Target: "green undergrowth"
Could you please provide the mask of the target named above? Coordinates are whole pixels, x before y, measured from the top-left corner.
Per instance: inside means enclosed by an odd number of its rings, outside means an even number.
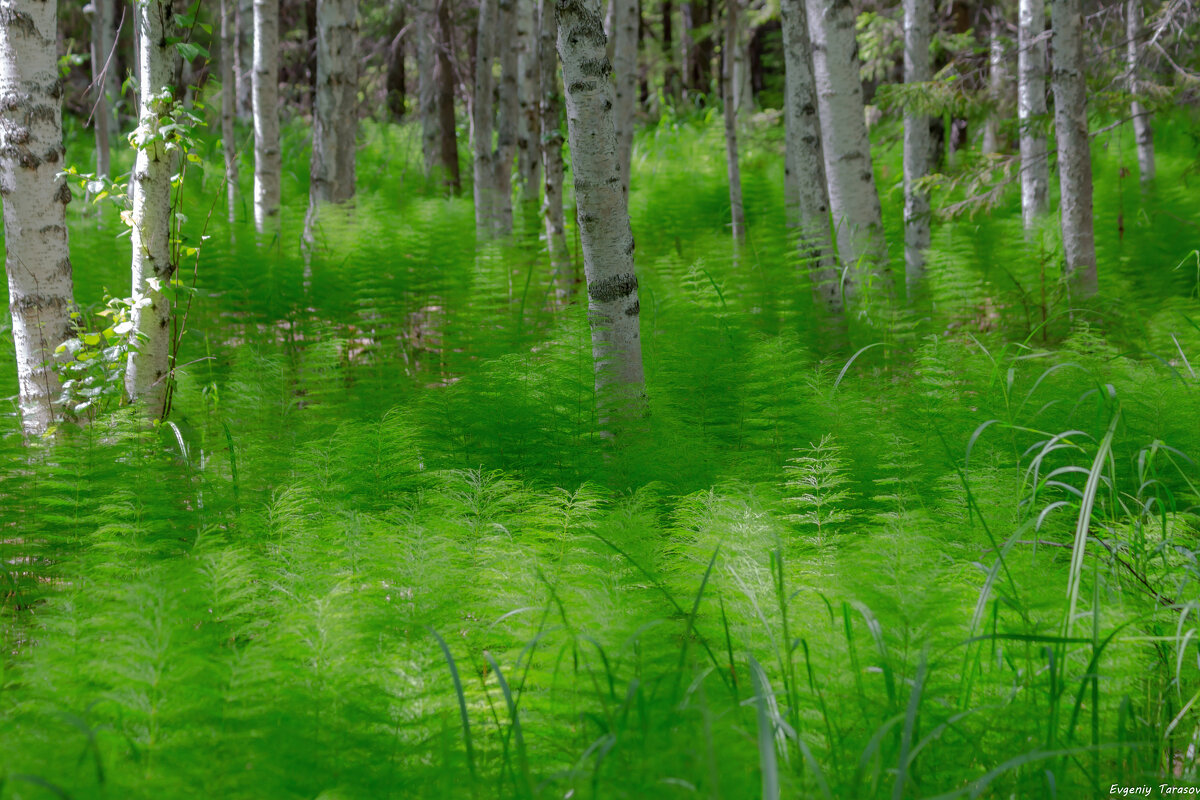
[[[1200,345],[1194,209],[1182,201],[1195,149],[1184,119],[1159,125],[1160,187],[1142,198],[1125,182],[1125,232],[1112,225],[1122,149],[1097,143],[1097,221],[1103,296],[1084,307],[1062,289],[1053,230],[1026,241],[1011,197],[990,214],[936,228],[927,307],[900,314],[877,311],[840,329],[820,319],[783,224],[778,136],[754,125],[744,138],[749,242],[736,256],[728,244],[719,125],[679,120],[646,130],[638,139],[633,207],[650,412],[635,436],[617,448],[597,438],[586,311],[557,305],[535,241],[476,249],[469,203],[440,198],[419,174],[412,129],[367,127],[353,218],[326,217],[307,280],[300,251],[305,137],[293,128],[281,237],[260,243],[246,223],[209,222],[170,424],[151,429],[125,408],[26,448],[11,422],[0,446],[0,631],[0,797],[538,798],[1106,796],[1112,784],[1195,784],[1200,695],[1196,526]],[[85,308],[124,288],[125,248],[114,213],[71,207],[77,286]],[[185,205],[194,241],[221,186],[218,159],[205,160]],[[893,249],[898,245],[898,156],[884,132],[877,165]]]

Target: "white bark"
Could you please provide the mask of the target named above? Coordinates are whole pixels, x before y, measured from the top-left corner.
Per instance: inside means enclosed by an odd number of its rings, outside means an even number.
[[[855,31],[855,14],[849,0],[807,0],[808,20],[813,48],[814,66],[830,203],[840,260],[845,270],[843,285],[845,297],[852,298],[859,293],[861,284],[869,278],[886,292],[891,292],[891,278],[883,229],[880,202],[874,180],[859,71],[860,67]]]
[[[221,0],[220,10],[221,130],[222,147],[224,158],[228,222],[235,223],[239,179],[235,132],[237,94],[235,64],[237,45],[232,4],[235,0]]]
[[[538,0],[517,0],[517,36],[519,83],[519,120],[517,140],[518,190],[522,204],[535,220],[539,195],[540,149],[538,144],[539,136],[539,106],[541,97],[539,53],[537,24],[538,20]]]
[[[495,49],[495,32],[497,17],[497,0],[481,0],[476,41],[475,74],[472,103],[473,187],[477,236],[490,239],[495,228],[496,201],[493,138],[494,129],[493,74],[493,61]]]
[[[71,198],[70,190],[58,175],[64,167],[57,51],[57,4],[43,0],[0,0],[0,194],[3,198],[5,260],[23,427],[29,435],[43,434],[53,422],[60,384],[52,366],[55,349],[71,336],[70,312],[73,294],[72,275],[64,208]]]
[[[260,234],[275,230],[278,226],[281,189],[281,161],[278,84],[279,18],[279,0],[253,0],[254,23],[252,89],[255,154],[254,207],[256,229]]]
[[[1129,91],[1132,97],[1131,108],[1141,186],[1145,187],[1154,181],[1156,169],[1151,116],[1137,99],[1140,91],[1138,76],[1140,68],[1142,41],[1145,32],[1144,28],[1142,0],[1126,0],[1127,26],[1127,44],[1126,53]]]
[[[310,207],[314,212],[323,203],[340,204],[354,198],[356,177],[355,162],[358,119],[357,91],[358,87],[358,56],[355,50],[358,26],[358,0],[317,0],[317,80],[313,121],[313,142],[311,164]]]
[[[1046,44],[1044,39],[1039,40],[1045,29],[1044,0],[1019,0],[1018,61],[1018,116],[1020,125],[1021,189],[1023,220],[1026,228],[1031,228],[1039,216],[1047,212],[1049,171],[1046,139],[1043,133],[1043,118],[1047,112],[1046,99]]]
[[[598,0],[557,0],[558,43],[563,72],[569,138],[588,297],[597,399],[602,426],[639,416],[644,402],[644,378],[640,344],[638,285],[633,256],[634,244],[629,218],[626,193],[622,189],[617,138],[613,117],[613,89],[609,79],[611,67],[605,52],[606,44]]]
[[[745,236],[745,220],[739,157],[737,122],[738,113],[735,84],[735,65],[739,41],[739,0],[726,0],[725,25],[725,37],[722,49],[723,91],[723,111],[726,147],[727,173],[731,210],[731,230],[733,238],[735,258]]]
[[[516,33],[516,0],[498,0],[498,15],[495,45],[499,47],[501,72],[498,97],[497,120],[497,141],[494,165],[495,198],[494,233],[498,236],[506,236],[512,232],[512,181],[513,167],[516,154],[520,111],[519,98],[518,54],[514,44]]]
[[[738,13],[737,18],[737,27],[733,52],[734,57],[731,78],[734,107],[739,118],[754,111],[754,99],[752,87],[752,79],[750,67],[750,53],[744,13]]]
[[[253,61],[254,23],[253,0],[234,0],[235,6],[236,45],[235,52],[235,79],[237,83],[237,115],[239,120],[248,121],[253,118]]]
[[[785,120],[785,200],[788,225],[798,231],[801,256],[808,264],[817,296],[828,311],[842,311],[840,284],[829,224],[829,204],[816,87],[813,71],[812,51],[804,0],[780,0],[785,64],[784,116]]]
[[[929,119],[927,115],[906,111],[904,118],[904,142],[903,165],[906,280],[909,298],[915,297],[922,285],[925,267],[925,250],[930,246],[930,206],[928,194],[917,189],[916,183],[928,174],[932,155]],[[931,0],[904,0],[904,81],[909,84],[929,82],[932,78],[930,59],[930,49],[933,9]]]
[[[163,416],[170,382],[170,348],[171,344],[169,283],[175,267],[171,262],[170,234],[171,222],[171,183],[173,154],[159,128],[172,120],[173,89],[170,85],[175,75],[176,50],[166,39],[174,36],[172,3],[162,0],[143,0],[135,5],[136,34],[139,40],[139,123],[135,138],[137,152],[131,181],[135,188],[132,213],[132,296],[135,301],[131,319],[139,342],[127,361],[126,392],[131,399],[141,401],[152,418]]]
[[[632,144],[634,135],[637,88],[637,60],[638,0],[609,0],[615,8],[612,33],[613,45],[613,68],[616,79],[614,119],[617,135],[620,176],[623,191],[628,196],[631,179]]]
[[[441,129],[437,111],[436,58],[436,0],[420,0],[416,16],[414,33],[416,41],[418,76],[418,108],[422,133],[422,150],[426,177],[430,176],[439,159]]]
[[[1007,81],[1004,47],[1000,33],[1001,27],[1001,19],[999,9],[993,9],[994,15],[991,22],[989,36],[989,93],[993,106],[992,110],[985,121],[982,148],[983,155],[990,155],[999,152],[1000,147],[999,136],[999,117],[1003,102],[1004,87]]]
[[[558,75],[558,61],[555,49],[557,26],[553,0],[538,0],[538,38],[541,96],[539,106],[540,151],[545,190],[542,210],[545,223],[545,232],[557,299],[561,302],[567,300],[571,287],[571,262],[566,240],[563,204],[563,188],[564,172],[562,150],[561,118],[562,106]]]
[[[1058,152],[1061,225],[1066,268],[1078,290],[1086,297],[1097,291],[1097,277],[1093,227],[1093,191],[1086,105],[1087,88],[1083,61],[1081,0],[1052,0],[1053,46],[1053,64],[1052,85],[1055,102],[1055,130]]]

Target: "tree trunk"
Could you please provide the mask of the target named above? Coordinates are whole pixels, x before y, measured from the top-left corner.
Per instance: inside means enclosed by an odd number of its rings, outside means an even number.
[[[497,0],[481,0],[475,48],[475,76],[472,109],[472,130],[474,158],[473,185],[477,236],[490,239],[495,228],[496,200],[495,196],[493,134],[494,129],[493,74],[493,60],[497,15]]]
[[[135,137],[137,153],[131,181],[135,188],[132,213],[132,296],[135,300],[132,320],[139,344],[129,356],[125,380],[127,396],[143,403],[148,416],[160,419],[165,411],[170,382],[171,311],[168,287],[176,266],[171,262],[171,182],[173,157],[158,129],[173,120],[172,107],[175,99],[169,86],[176,71],[177,52],[167,39],[175,37],[172,3],[162,0],[145,0],[136,4],[136,33],[139,40],[139,124]]]
[[[494,234],[501,237],[512,234],[512,176],[517,147],[518,129],[520,113],[519,95],[518,54],[514,44],[516,33],[516,0],[498,0],[498,17],[494,45],[499,47],[501,72],[498,96],[497,121],[497,141],[493,164],[495,189]]]
[[[456,196],[461,193],[461,180],[458,157],[456,120],[454,107],[455,93],[455,81],[451,55],[454,41],[449,0],[435,0],[437,9],[437,38],[436,61],[437,103],[440,137],[440,159],[443,179],[450,194]]]
[[[540,149],[538,145],[539,133],[539,105],[541,97],[537,23],[538,11],[538,0],[517,0],[517,32],[519,85],[518,89],[519,119],[517,142],[518,190],[526,226],[536,231],[538,201],[539,197]]]
[[[553,0],[539,0],[538,9],[540,85],[541,89],[539,116],[541,155],[545,191],[543,207],[547,245],[552,271],[556,296],[559,302],[565,302],[570,294],[572,282],[570,254],[566,242],[563,203],[563,188],[564,172],[562,152],[563,138],[561,131],[562,108],[557,66],[558,62],[555,46],[558,33]]]
[[[233,15],[230,4],[237,0],[220,0],[220,58],[221,80],[221,138],[224,158],[228,220],[231,224],[235,222],[238,191],[238,168],[235,133],[236,99],[237,93],[234,64],[237,48]]]
[[[1142,0],[1127,0],[1126,6],[1127,20],[1127,46],[1126,50],[1129,90],[1133,98],[1131,102],[1131,112],[1134,129],[1141,186],[1144,188],[1153,182],[1156,170],[1151,116],[1137,99],[1140,91],[1138,76],[1140,68],[1142,42],[1144,31]]]
[[[423,7],[418,9],[414,33],[405,35],[405,5],[399,0],[392,0],[392,25],[388,32],[390,39],[388,50],[386,89],[388,110],[392,120],[398,122],[402,120],[407,102],[406,93],[405,44],[406,38],[419,38],[422,32]],[[420,54],[418,49],[418,65],[420,62]]]
[[[253,111],[255,142],[254,208],[256,229],[260,234],[275,230],[279,223],[281,188],[281,163],[278,84],[279,63],[278,58],[279,0],[253,0],[254,16],[253,97]]]
[[[613,111],[613,93],[598,0],[557,0],[558,44],[563,71],[568,127],[584,265],[589,297],[589,315],[595,372],[595,382],[600,424],[609,436],[619,436],[624,423],[641,416],[644,403],[644,381],[640,339],[638,285],[633,259],[634,245],[628,213],[627,198],[621,187]]]
[[[804,0],[781,0],[781,12],[785,67],[784,115],[785,119],[785,202],[788,226],[798,231],[800,256],[808,264],[817,296],[827,310],[838,313],[843,309],[839,278],[829,226],[829,203],[818,107],[818,98],[813,72],[812,50]]]
[[[853,299],[859,292],[861,283],[870,276],[886,294],[891,292],[891,276],[883,230],[880,203],[873,176],[869,137],[866,128],[857,44],[855,36],[855,15],[849,0],[807,0],[808,19],[813,48],[815,78],[818,91],[819,113],[831,209],[840,260],[845,270],[843,288],[846,299]]]
[[[923,282],[925,263],[925,252],[930,244],[930,205],[927,193],[916,188],[916,183],[928,174],[932,152],[931,147],[929,117],[923,114],[906,112],[904,116],[904,148],[903,157],[906,283],[910,300],[916,296]],[[910,84],[931,82],[930,46],[933,10],[931,0],[904,0],[904,81]]]
[[[722,61],[724,94],[723,99],[723,111],[726,147],[727,171],[731,209],[731,228],[734,244],[734,254],[735,260],[745,236],[745,223],[737,134],[737,112],[735,82],[735,64],[737,57],[739,25],[739,0],[726,0],[725,39],[722,49]]]
[[[118,96],[116,65],[111,59],[114,41],[113,20],[113,8],[111,0],[93,0],[91,6],[91,36],[92,92],[95,99],[91,114],[96,146],[97,175],[109,178],[111,171],[111,145],[118,137],[115,111]]]
[[[1081,0],[1052,0],[1053,66],[1052,85],[1055,103],[1055,129],[1058,152],[1061,224],[1066,270],[1082,296],[1094,295],[1098,288],[1093,228],[1093,190],[1086,104],[1087,89],[1083,62]]]
[[[310,208],[315,209],[326,203],[341,204],[355,197],[355,163],[358,120],[357,92],[358,88],[358,60],[356,51],[358,0],[318,0],[317,73],[311,166]]]
[[[1003,101],[1004,88],[1007,81],[1004,59],[1005,55],[1001,34],[1002,15],[999,8],[994,8],[990,26],[989,39],[989,95],[993,106],[985,122],[982,146],[982,151],[985,156],[997,153],[1000,149],[999,134],[999,119]]]
[[[434,35],[437,23],[436,14],[437,0],[421,0],[415,22],[415,32],[418,72],[418,102],[421,127],[423,160],[426,178],[432,175],[439,158],[441,132],[438,111],[438,100],[436,75],[437,41]]]
[[[235,78],[237,82],[237,110],[238,118],[244,121],[253,119],[253,53],[255,34],[254,23],[253,0],[234,0],[236,12],[235,20],[237,31],[237,43],[235,53]]]
[[[754,111],[754,99],[750,65],[749,41],[744,14],[738,13],[736,16],[737,26],[732,47],[733,65],[726,80],[732,83],[732,94],[735,111],[739,118]]]
[[[617,135],[619,172],[622,189],[628,197],[634,131],[637,82],[637,40],[638,18],[637,0],[609,0],[616,9],[615,14],[613,38],[613,69],[616,77],[614,119]]]
[[[691,0],[681,5],[683,24],[683,36],[685,71],[685,87],[693,100],[700,95],[706,95],[712,90],[711,69],[713,46],[711,31],[707,29],[701,36],[696,30],[707,27],[712,20],[710,0]]]
[[[1046,114],[1046,42],[1038,39],[1045,30],[1044,0],[1019,0],[1018,65],[1018,116],[1020,125],[1021,189],[1023,221],[1026,228],[1032,228],[1038,218],[1047,211],[1049,171],[1043,118]]]
[[[663,73],[663,92],[666,98],[673,103],[679,99],[679,74],[673,39],[673,28],[674,6],[672,0],[662,0],[661,13],[662,28],[661,49],[664,64]]]
[[[61,387],[52,366],[56,348],[71,337],[72,274],[64,209],[72,194],[59,174],[64,168],[57,47],[57,5],[43,0],[0,0],[0,115],[0,193],[2,197],[9,300],[22,422],[27,435],[42,435],[56,418],[54,404]]]

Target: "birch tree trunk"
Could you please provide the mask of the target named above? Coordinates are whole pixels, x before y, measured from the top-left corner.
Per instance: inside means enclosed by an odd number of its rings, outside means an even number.
[[[1086,297],[1096,293],[1098,286],[1093,228],[1093,189],[1086,103],[1087,89],[1083,62],[1081,0],[1052,0],[1053,64],[1052,85],[1055,103],[1055,131],[1057,144],[1060,186],[1060,214],[1066,270],[1081,294]]]
[[[1046,139],[1043,133],[1043,118],[1047,112],[1046,99],[1046,42],[1039,39],[1045,29],[1044,0],[1019,0],[1018,61],[1018,117],[1020,125],[1021,187],[1023,221],[1026,228],[1032,228],[1038,218],[1047,211],[1049,176]]]
[[[1127,43],[1126,52],[1129,90],[1132,97],[1131,106],[1131,114],[1134,129],[1140,180],[1143,189],[1152,183],[1156,174],[1155,156],[1151,116],[1137,99],[1140,91],[1138,76],[1140,68],[1142,41],[1144,34],[1143,9],[1141,0],[1127,0],[1126,6],[1127,24]]]
[[[134,137],[137,151],[131,182],[134,187],[132,217],[132,321],[138,340],[136,350],[129,355],[125,385],[129,398],[143,403],[148,416],[162,418],[170,384],[171,309],[168,288],[174,269],[170,249],[172,152],[167,149],[161,127],[173,120],[174,91],[170,85],[176,71],[177,53],[168,39],[175,36],[172,3],[165,0],[142,0],[135,5],[136,34],[139,40],[139,125]]]
[[[437,106],[438,100],[436,78],[437,41],[435,37],[437,0],[420,0],[415,22],[415,32],[418,72],[418,101],[420,121],[422,132],[422,148],[424,168],[426,177],[430,176],[439,160],[439,153],[441,132]]]
[[[555,50],[557,27],[553,0],[538,0],[538,39],[541,94],[539,108],[540,150],[545,191],[542,210],[545,224],[545,232],[556,296],[559,302],[565,302],[569,296],[572,282],[570,253],[566,242],[563,203],[563,185],[564,175],[561,124],[562,107],[558,76],[558,59]]]
[[[839,277],[829,225],[829,204],[816,89],[813,71],[812,51],[804,0],[780,0],[785,66],[784,116],[785,122],[785,201],[788,226],[798,231],[801,258],[808,263],[817,297],[827,310],[835,313],[843,310]]]
[[[539,182],[540,165],[539,130],[539,104],[541,100],[538,34],[537,26],[538,0],[517,0],[517,30],[519,85],[518,89],[519,119],[517,140],[518,190],[526,225],[536,230],[538,200],[540,195]]]
[[[726,0],[725,39],[722,49],[723,89],[723,111],[726,147],[727,171],[731,209],[731,228],[734,244],[734,260],[745,237],[745,223],[739,157],[737,122],[738,113],[735,84],[735,62],[737,58],[739,23],[739,0]]]
[[[1000,9],[995,7],[990,25],[989,40],[989,94],[993,107],[985,122],[982,146],[982,151],[985,156],[997,153],[1000,149],[999,134],[999,114],[1004,105],[1003,100],[1004,89],[1007,79],[1004,59],[1005,55],[1001,32],[1002,19]]]
[[[255,34],[254,29],[254,21],[253,0],[235,0],[235,17],[237,42],[235,52],[235,78],[237,82],[237,117],[245,122],[253,119],[253,55]]]
[[[843,290],[846,299],[853,299],[860,292],[860,284],[870,277],[886,294],[891,292],[891,276],[883,230],[880,202],[874,180],[859,73],[860,67],[855,31],[855,15],[849,0],[807,0],[808,19],[813,49],[814,73],[818,93],[819,113],[831,210],[840,260],[844,268]]]
[[[235,126],[237,91],[234,64],[237,49],[233,12],[230,7],[232,0],[220,0],[220,59],[221,81],[221,139],[224,158],[228,220],[231,225],[235,222],[239,179],[235,133]]]
[[[733,57],[733,65],[729,79],[733,85],[733,98],[735,110],[739,118],[754,111],[754,101],[750,63],[749,43],[747,33],[745,15],[739,12],[736,17],[737,28],[734,34]]]
[[[925,252],[930,244],[930,205],[928,195],[916,187],[917,182],[928,174],[932,153],[929,118],[925,115],[906,111],[904,118],[904,142],[903,163],[906,283],[910,300],[917,295],[923,282],[925,266]],[[904,61],[904,81],[909,84],[926,83],[931,80],[930,47],[933,9],[931,0],[904,0],[904,24],[905,38]]]
[[[252,83],[253,116],[255,140],[254,208],[256,229],[261,235],[278,227],[281,190],[281,164],[278,83],[278,56],[279,0],[253,0],[254,37]]]
[[[72,196],[60,173],[64,167],[57,51],[57,4],[43,0],[0,0],[0,195],[3,199],[5,259],[22,422],[27,435],[41,435],[55,422],[54,404],[61,387],[52,366],[56,348],[71,337],[72,274],[64,209]]]
[[[314,211],[326,203],[341,204],[354,198],[356,177],[355,163],[358,116],[357,94],[358,86],[358,60],[356,51],[358,0],[317,0],[317,82],[313,123],[313,142],[311,164],[310,208]]]
[[[436,63],[437,102],[440,136],[440,158],[443,179],[450,194],[457,196],[461,193],[461,180],[458,157],[456,120],[454,107],[455,95],[454,71],[450,56],[453,48],[452,22],[448,0],[435,0],[437,8],[437,38]]]
[[[495,163],[493,145],[494,122],[493,81],[493,61],[496,40],[497,0],[480,0],[475,57],[475,76],[472,107],[473,185],[477,236],[490,239],[496,227],[496,211]]]
[[[498,98],[497,131],[497,142],[494,163],[495,198],[494,233],[501,237],[511,234],[513,217],[512,206],[512,178],[514,161],[516,154],[520,112],[519,97],[518,52],[514,45],[516,33],[516,0],[498,0],[498,18],[494,44],[500,48],[501,75]]]
[[[638,0],[609,0],[615,9],[613,39],[613,68],[616,76],[614,122],[616,128],[621,186],[627,197],[630,189],[632,148],[634,132],[637,85],[637,62]]]
[[[97,174],[102,177],[108,177],[111,172],[111,143],[117,139],[117,128],[115,111],[118,94],[115,63],[109,60],[113,52],[113,8],[111,0],[94,0],[85,10],[91,8],[91,35],[90,54],[92,69],[92,89],[95,99],[91,114],[95,137]]]
[[[613,117],[613,91],[598,0],[557,0],[558,48],[563,70],[568,128],[588,296],[597,401],[601,425],[609,435],[618,435],[625,422],[640,417],[644,406],[644,380],[640,341],[638,285],[633,256],[634,244],[628,213],[627,197],[622,189],[617,138]]]

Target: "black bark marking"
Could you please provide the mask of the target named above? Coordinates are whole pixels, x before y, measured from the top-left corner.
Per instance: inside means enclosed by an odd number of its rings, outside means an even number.
[[[638,281],[637,276],[631,273],[626,273],[599,280],[591,284],[588,288],[589,297],[593,300],[600,303],[608,303],[616,301],[628,296],[638,289]]]

